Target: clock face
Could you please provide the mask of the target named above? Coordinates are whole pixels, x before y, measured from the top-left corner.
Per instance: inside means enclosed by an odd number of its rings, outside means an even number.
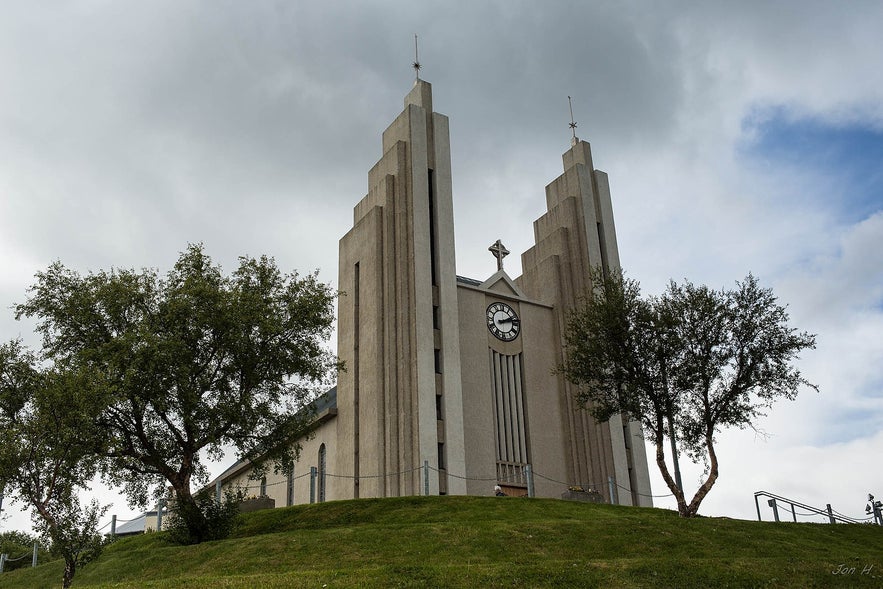
[[[486,313],[486,320],[489,331],[496,337],[503,341],[511,341],[515,339],[520,332],[520,320],[515,312],[507,303],[495,302],[488,306]]]

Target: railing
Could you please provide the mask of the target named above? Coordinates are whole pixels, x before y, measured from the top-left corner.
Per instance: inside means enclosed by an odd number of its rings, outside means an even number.
[[[787,498],[764,491],[758,491],[754,493],[754,498],[758,517],[758,521],[763,521],[761,515],[759,499],[762,496],[769,497],[767,504],[772,508],[775,521],[780,522],[779,511],[779,502],[785,505],[789,505],[792,516],[794,522],[797,522],[797,509],[806,510],[799,515],[807,515],[811,516],[820,515],[828,518],[829,522],[833,524],[838,522],[845,523],[867,523],[868,520],[863,520],[849,517],[838,513],[832,509],[831,504],[827,504],[824,509],[807,505]]]
[[[6,565],[6,563],[19,561],[30,555],[26,554],[16,558],[10,558],[9,554],[4,553],[0,555],[0,573],[4,572]],[[38,552],[38,543],[34,542],[32,554],[29,556],[32,556],[32,568],[37,566]]]
[[[526,464],[498,461],[496,466],[498,482],[507,485],[522,486],[526,487],[528,484],[528,478],[525,470]]]

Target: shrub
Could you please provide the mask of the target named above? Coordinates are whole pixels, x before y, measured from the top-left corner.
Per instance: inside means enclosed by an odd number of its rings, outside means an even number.
[[[239,505],[244,497],[244,492],[240,490],[228,490],[220,503],[216,501],[215,495],[209,491],[198,493],[194,498],[194,503],[187,505],[176,503],[170,510],[170,516],[166,525],[167,539],[173,543],[183,545],[195,544],[204,541],[226,539],[239,523],[240,516]],[[197,537],[185,522],[201,520],[202,524]],[[181,512],[185,509],[197,509],[199,514],[186,514]]]

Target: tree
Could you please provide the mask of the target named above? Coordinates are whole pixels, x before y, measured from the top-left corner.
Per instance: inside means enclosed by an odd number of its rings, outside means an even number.
[[[295,442],[311,421],[306,408],[316,388],[337,365],[335,358],[323,346],[332,328],[334,292],[314,275],[282,274],[272,259],[243,257],[232,276],[224,276],[220,267],[213,264],[200,245],[190,245],[163,279],[154,270],[114,270],[81,275],[56,263],[38,275],[27,302],[17,307],[17,317],[37,317],[46,357],[86,372],[104,396],[104,406],[95,413],[96,425],[104,432],[102,472],[110,483],[122,485],[133,503],[144,506],[150,497],[163,496],[165,484],[172,488],[178,516],[184,518],[194,542],[206,539],[206,520],[192,495],[191,484],[208,478],[199,452],[219,459],[225,445],[233,445],[244,458],[291,467],[300,447]]]
[[[33,509],[32,515],[36,529],[55,554],[64,558],[63,587],[69,588],[77,570],[100,554],[104,542],[97,531],[98,520],[107,510],[94,501],[82,509],[78,496],[80,490],[86,488],[95,471],[97,460],[95,452],[99,437],[91,416],[100,401],[100,395],[91,389],[90,381],[81,374],[52,368],[40,368],[34,355],[14,341],[0,347],[0,483],[14,498]]]
[[[725,427],[751,427],[778,398],[794,399],[802,385],[818,389],[803,378],[793,364],[801,350],[815,348],[815,336],[789,327],[787,313],[770,290],[760,287],[756,278],[750,274],[733,289],[717,291],[685,281],[682,285],[671,282],[662,297],[641,297],[639,284],[617,272],[606,276],[598,273],[593,276],[594,289],[588,299],[572,312],[567,323],[565,360],[558,370],[579,387],[579,401],[600,421],[621,413],[642,424],[645,437],[655,444],[657,467],[677,500],[679,515],[692,518],[720,475],[714,435]],[[683,490],[672,477],[665,459],[664,438],[677,432],[678,444],[692,460],[706,463],[706,477],[688,504]]]

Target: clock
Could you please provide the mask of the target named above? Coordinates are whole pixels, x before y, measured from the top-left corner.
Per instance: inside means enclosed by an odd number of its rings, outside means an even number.
[[[520,320],[514,310],[508,304],[500,302],[495,302],[488,306],[486,313],[486,320],[488,329],[494,336],[503,341],[511,341],[515,339],[520,332]]]

